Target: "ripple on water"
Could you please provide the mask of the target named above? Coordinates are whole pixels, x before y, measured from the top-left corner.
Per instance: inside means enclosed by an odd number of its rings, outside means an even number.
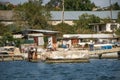
[[[119,60],[109,59],[101,59],[103,60],[95,59],[97,60],[92,59],[91,61],[90,59],[90,63],[67,63],[51,64],[42,63],[42,62],[37,63],[33,63],[25,61],[20,61],[4,62],[0,62],[0,80],[118,80],[120,79],[119,74],[120,76],[120,62]]]

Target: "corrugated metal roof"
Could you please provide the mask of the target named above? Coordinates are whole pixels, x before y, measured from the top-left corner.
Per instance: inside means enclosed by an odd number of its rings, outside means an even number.
[[[79,15],[80,17],[81,15],[86,13],[89,14],[93,14],[101,18],[104,18],[111,17],[111,15],[110,11],[65,11],[64,14],[64,19],[67,20],[78,20],[79,19]],[[13,18],[13,11],[11,10],[6,11],[2,10],[0,10],[0,20],[13,20],[12,16]],[[50,11],[52,17],[51,20],[61,20],[62,18],[62,11]],[[112,11],[112,19],[117,19],[118,15],[118,12],[120,12],[120,10],[116,10],[118,11]]]
[[[79,15],[80,17],[81,15],[86,13],[90,15],[93,14],[101,18],[104,18],[111,17],[111,11],[64,11],[64,20],[78,20],[79,19]],[[50,20],[61,20],[62,18],[62,11],[52,11],[50,12],[52,16],[52,19]],[[116,10],[118,11],[112,11],[112,19],[117,19],[118,15],[118,12],[120,12],[120,10]]]
[[[66,38],[71,38],[75,37],[80,38],[112,38],[116,37],[112,35],[114,34],[64,34],[63,37]]]

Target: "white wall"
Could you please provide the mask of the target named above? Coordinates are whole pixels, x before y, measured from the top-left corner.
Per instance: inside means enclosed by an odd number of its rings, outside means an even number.
[[[114,30],[111,30],[111,25],[116,25],[117,29],[118,27],[119,29],[120,25],[119,23],[107,23],[106,26],[106,31],[111,32]]]
[[[62,23],[62,21],[52,21],[48,23],[51,23],[51,25],[56,25],[60,23]],[[64,23],[66,23],[70,25],[73,25],[74,24],[73,21],[64,21]]]

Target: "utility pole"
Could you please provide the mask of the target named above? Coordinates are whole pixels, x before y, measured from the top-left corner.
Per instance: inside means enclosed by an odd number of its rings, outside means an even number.
[[[62,24],[64,21],[64,0],[62,0]]]
[[[109,0],[110,7],[110,11],[111,23],[112,21],[112,7],[111,0]]]

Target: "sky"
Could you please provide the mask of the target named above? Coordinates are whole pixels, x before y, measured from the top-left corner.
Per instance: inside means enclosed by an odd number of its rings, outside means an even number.
[[[97,6],[104,7],[109,6],[109,0],[91,0],[92,3],[93,1],[96,5]],[[10,2],[14,4],[18,4],[21,3],[21,4],[29,0],[0,0],[1,1],[7,2],[6,1]],[[120,0],[111,0],[111,4],[112,3],[118,2],[120,6]],[[43,0],[43,2],[44,4],[48,2],[49,1],[51,0]]]

